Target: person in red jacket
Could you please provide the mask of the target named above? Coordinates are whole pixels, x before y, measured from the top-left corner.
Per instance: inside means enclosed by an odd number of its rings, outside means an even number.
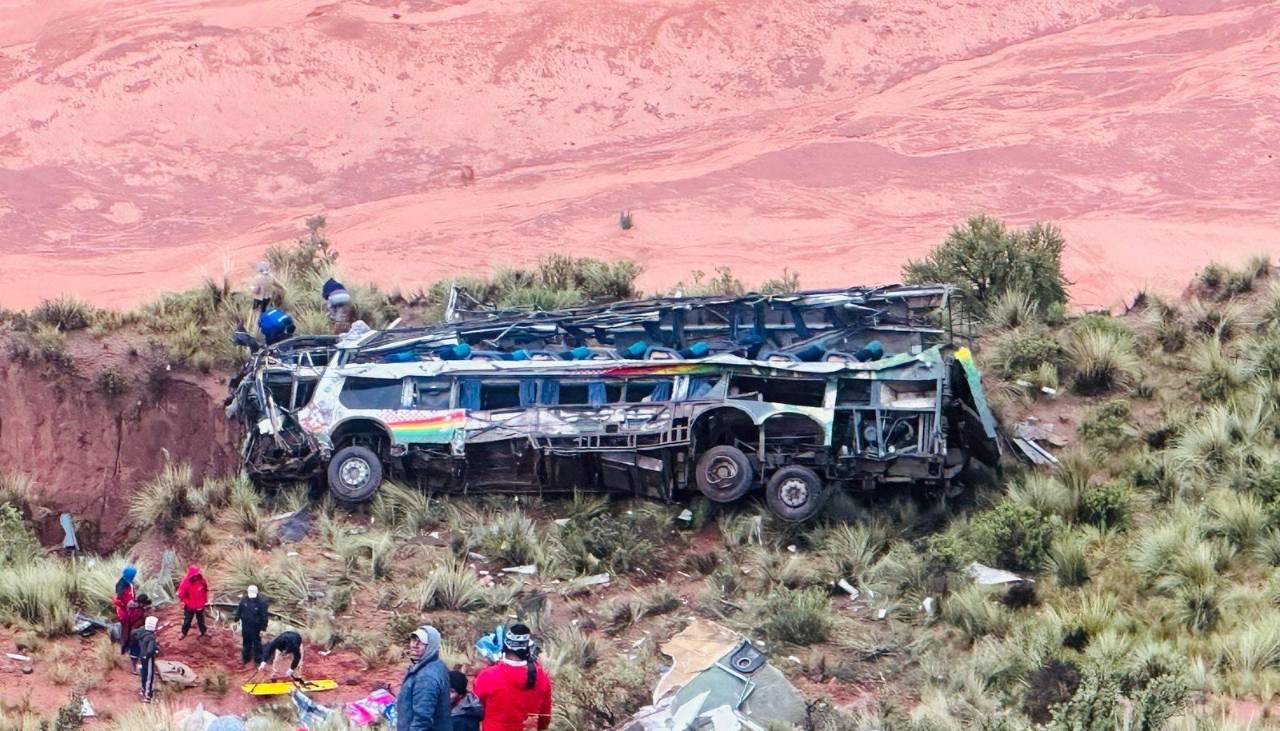
[[[534,728],[544,730],[550,726],[552,705],[552,686],[548,675],[534,657],[529,628],[521,623],[509,626],[504,639],[504,657],[495,664],[479,673],[473,684],[473,691],[485,708],[481,727],[482,731],[523,731]]]
[[[184,616],[180,634],[180,638],[185,638],[189,632],[193,616],[196,620],[201,637],[206,635],[206,628],[204,612],[208,602],[208,585],[198,566],[190,564],[187,574],[179,584],[177,591],[177,596],[184,606]]]

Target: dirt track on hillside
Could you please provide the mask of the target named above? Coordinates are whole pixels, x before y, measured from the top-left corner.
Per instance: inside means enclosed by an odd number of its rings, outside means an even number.
[[[1210,258],[1237,260],[1260,249],[1280,252],[1280,170],[1274,157],[1280,122],[1280,8],[1267,0],[1205,1],[811,2],[669,0],[612,4],[560,2],[317,2],[313,0],[92,0],[79,3],[21,0],[0,18],[0,306],[24,306],[60,290],[119,306],[227,269],[239,276],[265,244],[292,236],[306,215],[324,210],[349,273],[412,289],[449,272],[526,261],[551,251],[642,259],[650,290],[723,263],[755,282],[791,266],[808,286],[892,280],[906,257],[923,254],[963,215],[986,210],[1018,224],[1041,218],[1061,223],[1070,241],[1067,269],[1079,305],[1114,304],[1144,285],[1173,291]],[[619,209],[634,210],[635,228],[624,233],[616,223]]]

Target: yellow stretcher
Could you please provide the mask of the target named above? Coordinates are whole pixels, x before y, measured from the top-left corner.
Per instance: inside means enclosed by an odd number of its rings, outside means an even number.
[[[331,679],[320,679],[318,680],[288,680],[245,683],[242,687],[243,692],[256,696],[268,696],[289,694],[295,688],[304,692],[318,692],[336,689],[338,685],[336,681]]]

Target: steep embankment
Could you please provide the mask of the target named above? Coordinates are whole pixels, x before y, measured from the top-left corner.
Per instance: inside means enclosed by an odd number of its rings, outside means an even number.
[[[96,358],[81,356],[70,369],[6,358],[0,368],[0,463],[5,470],[25,473],[36,479],[39,490],[34,524],[46,544],[62,540],[56,519],[61,511],[71,512],[82,525],[80,540],[87,549],[109,550],[129,531],[127,495],[158,472],[167,459],[190,462],[196,475],[224,475],[235,470],[236,452],[230,422],[224,417],[217,387],[192,376],[171,373],[161,364],[147,364],[125,357],[112,370],[121,374],[122,392],[109,396],[93,377],[106,357],[99,353]]]
[[[60,290],[117,306],[147,297],[160,279],[176,288],[232,265],[239,274],[265,243],[293,235],[302,216],[325,210],[349,275],[412,288],[444,274],[524,261],[550,251],[643,260],[648,289],[721,264],[756,282],[788,266],[812,286],[895,280],[905,257],[922,255],[965,215],[985,211],[1018,224],[1037,218],[1058,222],[1067,234],[1066,269],[1077,305],[1110,305],[1145,287],[1174,291],[1211,258],[1230,259],[1274,247],[1280,224],[1280,171],[1274,152],[1280,104],[1280,5],[1266,0],[1011,0],[1007,2],[810,2],[657,0],[611,4],[477,0],[411,3],[389,1],[103,0],[69,4],[21,0],[0,17],[0,305],[25,306]],[[621,208],[634,209],[636,228],[621,232],[616,219]]]

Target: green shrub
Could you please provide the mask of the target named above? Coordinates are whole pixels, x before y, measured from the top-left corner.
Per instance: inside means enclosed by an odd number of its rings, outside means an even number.
[[[1075,320],[1071,325],[1071,332],[1079,334],[1090,332],[1104,332],[1119,338],[1134,339],[1134,333],[1121,319],[1098,313],[1089,313]]]
[[[1068,341],[1066,348],[1075,371],[1074,386],[1078,392],[1088,395],[1107,393],[1131,385],[1136,379],[1141,364],[1133,349],[1133,338],[1102,330],[1086,330],[1075,334]]]
[[[163,469],[130,497],[130,516],[136,526],[145,527],[154,526],[169,532],[173,531],[190,511],[188,492],[193,490],[191,465],[184,463],[167,463]]]
[[[654,511],[642,508],[621,511],[617,516],[607,513],[572,518],[558,531],[563,554],[570,568],[579,573],[595,573],[607,571],[617,574],[633,572],[654,573],[660,571],[666,560],[667,554],[657,542],[661,536],[669,532],[669,525]]]
[[[93,321],[94,311],[89,305],[77,299],[65,295],[55,299],[42,301],[30,313],[32,319],[37,322],[52,327],[61,332],[66,332],[88,328]]]
[[[988,308],[986,321],[989,326],[998,330],[1010,330],[1021,327],[1035,325],[1041,323],[1041,316],[1036,304],[1026,293],[1016,289],[1008,289],[997,297]]]
[[[830,638],[834,623],[828,595],[819,589],[808,589],[794,590],[779,586],[764,600],[759,611],[759,628],[765,638],[772,641],[798,645],[808,645],[822,643]]]
[[[0,502],[0,567],[24,565],[34,561],[41,553],[41,548],[37,539],[27,527],[18,508],[10,502]]]
[[[1090,577],[1087,556],[1088,540],[1075,531],[1064,531],[1052,542],[1049,554],[1049,566],[1061,584],[1068,587],[1079,586],[1087,582]]]
[[[1205,338],[1192,352],[1190,361],[1194,375],[1194,383],[1199,394],[1205,401],[1215,401],[1224,400],[1242,387],[1251,375],[1250,363],[1230,356],[1223,349],[1222,343],[1214,338]]]
[[[1106,452],[1116,453],[1126,450],[1137,441],[1131,423],[1130,403],[1123,399],[1116,399],[1107,402],[1089,412],[1082,421],[1077,430],[1077,435],[1090,445]]]
[[[1034,372],[1043,366],[1048,365],[1056,370],[1057,364],[1063,361],[1066,352],[1061,344],[1042,328],[1031,327],[1017,329],[1003,335],[995,341],[991,349],[988,363],[997,373],[1006,378],[1011,378]]]
[[[1118,481],[1112,481],[1086,491],[1082,496],[1078,514],[1079,520],[1108,529],[1123,530],[1128,527],[1132,510],[1133,493],[1129,485]]]
[[[991,599],[990,590],[984,587],[971,584],[951,593],[942,604],[942,616],[945,621],[958,629],[970,643],[990,634],[1001,634],[1008,629],[1010,618],[1007,611]]]
[[[608,662],[599,664],[588,670],[569,667],[558,670],[553,688],[552,727],[562,729],[600,729],[617,727],[629,718],[641,707],[651,701],[652,671],[651,663],[620,657]]]
[[[1007,290],[1014,289],[1023,291],[1042,313],[1067,301],[1066,282],[1061,269],[1061,255],[1066,243],[1055,226],[1036,223],[1026,229],[1007,229],[999,220],[983,215],[971,217],[951,231],[946,240],[923,260],[909,262],[904,269],[905,280],[912,283],[944,282],[955,285],[962,300],[979,316],[985,316],[990,305]]]
[[[127,390],[128,384],[123,374],[115,367],[109,366],[98,371],[94,376],[95,386],[100,393],[109,397],[122,394]]]
[[[1046,559],[1058,522],[1027,505],[1006,500],[975,518],[971,526],[972,541],[979,555],[996,566],[1015,571],[1038,571]]]

